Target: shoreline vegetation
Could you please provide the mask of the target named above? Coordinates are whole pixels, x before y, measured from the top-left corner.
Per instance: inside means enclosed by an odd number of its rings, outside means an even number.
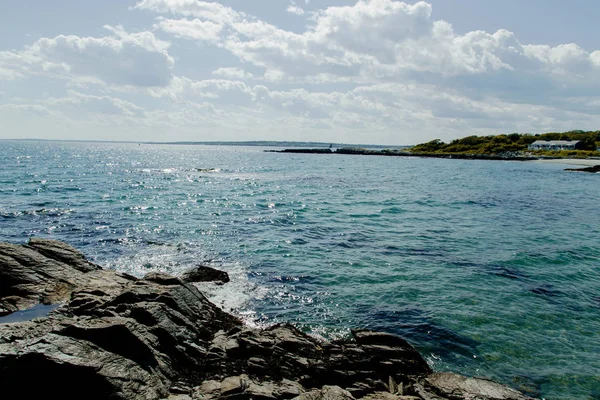
[[[215,306],[193,283],[201,281],[227,285],[227,274],[201,265],[178,277],[156,272],[149,273],[141,278],[103,268],[88,261],[82,253],[65,243],[49,239],[31,238],[27,244],[0,243],[0,316],[5,316],[42,307],[34,318],[8,322],[0,317],[0,372],[2,376],[2,391],[9,398],[40,398],[54,395],[64,399],[86,399],[256,400],[430,400],[434,399],[527,400],[532,399],[518,391],[490,380],[467,377],[448,372],[434,372],[420,354],[405,340],[395,335],[360,329],[351,331],[354,338],[330,342],[317,340],[288,324],[279,324],[262,329],[245,326],[241,320]]]
[[[449,143],[445,143],[438,139],[410,147],[393,149],[389,148],[378,149],[358,147],[324,148],[289,148],[282,150],[265,150],[265,152],[328,154],[391,156],[486,160],[506,160],[521,161],[578,159],[585,160],[597,160],[600,165],[600,131],[570,131],[561,133],[529,134],[512,133],[508,135],[470,136],[454,140]],[[577,141],[577,149],[569,150],[529,150],[529,145],[536,141],[551,141],[553,140]]]

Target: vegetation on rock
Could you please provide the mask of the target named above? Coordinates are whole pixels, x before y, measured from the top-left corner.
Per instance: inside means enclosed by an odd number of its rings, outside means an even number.
[[[577,157],[600,156],[600,152],[596,149],[600,146],[600,131],[587,131],[576,130],[562,133],[553,132],[541,134],[522,134],[516,133],[485,136],[469,136],[446,143],[438,139],[412,147],[410,151],[414,153],[435,154],[477,154],[494,155],[529,152],[535,155],[539,155],[563,157]],[[580,141],[578,150],[565,150],[557,151],[541,150],[529,151],[528,146],[537,140],[565,140]]]

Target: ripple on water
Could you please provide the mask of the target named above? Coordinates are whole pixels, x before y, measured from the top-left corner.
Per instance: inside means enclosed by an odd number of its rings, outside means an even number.
[[[177,274],[201,262],[229,272],[233,282],[222,286],[207,284],[202,288],[216,303],[256,325],[289,321],[318,337],[347,337],[350,328],[366,326],[404,335],[424,353],[435,368],[491,377],[546,398],[588,399],[598,397],[600,322],[600,269],[600,215],[597,211],[598,186],[590,182],[596,175],[566,178],[560,165],[409,158],[279,155],[257,148],[74,143],[5,142],[3,146],[4,167],[0,179],[0,239],[21,242],[34,234],[64,240],[84,251],[95,262],[139,276],[155,270]]]

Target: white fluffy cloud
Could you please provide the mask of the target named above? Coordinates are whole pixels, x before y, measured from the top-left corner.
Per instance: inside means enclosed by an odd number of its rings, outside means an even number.
[[[61,98],[53,98],[42,101],[44,105],[51,108],[56,108],[62,111],[72,113],[76,116],[80,115],[82,111],[95,114],[110,115],[118,115],[132,117],[140,117],[144,116],[144,109],[130,102],[118,98],[107,96],[100,96],[84,94],[70,89],[67,97]]]
[[[450,23],[432,19],[432,5],[422,1],[414,4],[392,0],[360,0],[349,6],[334,6],[315,11],[302,8],[310,2],[283,2],[280,11],[304,16],[298,19],[288,16],[281,21],[307,20],[306,28],[288,29],[216,2],[193,0],[139,0],[129,11],[140,17],[153,17],[145,22],[148,31],[132,33],[121,27],[105,26],[110,33],[101,37],[84,37],[65,34],[38,40],[20,50],[0,51],[0,78],[14,87],[33,78],[42,85],[47,77],[60,78],[62,90],[27,100],[5,94],[0,105],[0,116],[13,120],[21,114],[23,120],[53,118],[58,126],[69,120],[79,129],[87,123],[116,132],[137,129],[142,132],[177,132],[168,140],[248,139],[293,139],[410,144],[436,138],[449,139],[469,134],[590,128],[600,124],[597,111],[600,100],[600,51],[589,52],[574,44],[554,46],[524,44],[510,31],[456,33]]]
[[[291,2],[291,4],[287,7],[286,11],[291,14],[300,15],[304,15],[305,13],[304,9],[303,9],[295,4],[295,2]]]
[[[41,38],[20,52],[0,52],[0,70],[10,78],[18,78],[30,74],[53,74],[64,77],[103,82],[109,84],[139,86],[146,87],[167,85],[171,81],[174,61],[167,51],[170,43],[157,39],[152,32],[127,33],[122,27],[104,26],[113,34],[103,37],[80,37],[72,35],[60,35],[53,38]]]
[[[250,79],[254,77],[254,75],[239,68],[231,67],[221,67],[211,73],[216,76],[228,79]]]
[[[317,75],[321,81],[343,81],[352,80],[356,82],[406,81],[427,82],[458,77],[465,86],[481,84],[480,76],[490,76],[494,79],[518,83],[531,77],[545,78],[543,91],[559,89],[565,85],[600,83],[600,52],[590,53],[573,44],[552,47],[521,44],[511,32],[500,30],[494,33],[476,31],[461,35],[456,34],[448,22],[432,20],[432,6],[424,1],[413,4],[390,0],[361,0],[352,6],[326,8],[313,14],[313,24],[302,34],[285,30],[217,3],[189,0],[142,0],[136,5],[136,9],[144,9],[179,17],[179,19],[161,19],[157,26],[165,32],[184,38],[198,40],[226,49],[243,61],[262,67],[267,71],[278,71],[280,78],[296,81],[301,78],[305,81],[314,81]]]

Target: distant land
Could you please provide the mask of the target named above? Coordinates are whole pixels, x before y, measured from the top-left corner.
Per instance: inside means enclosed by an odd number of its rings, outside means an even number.
[[[429,142],[416,145],[393,148],[382,146],[367,148],[366,146],[336,145],[334,149],[310,145],[306,147],[296,146],[282,150],[264,150],[268,152],[295,153],[365,155],[420,157],[469,159],[490,160],[518,160],[522,161],[549,158],[585,158],[598,159],[600,155],[600,131],[585,131],[577,130],[566,132],[552,132],[541,134],[521,134],[517,133],[482,136],[469,136],[446,143],[439,139],[435,139]],[[529,149],[529,145],[537,141],[563,141],[567,143],[573,143],[574,148],[569,149],[551,150]]]
[[[186,141],[160,142],[128,141],[96,140],[50,139],[42,139],[30,138],[20,139],[15,138],[11,139],[0,139],[0,141],[31,141],[54,142],[94,143],[127,143],[153,145],[203,145],[226,146],[246,146],[269,147],[294,147],[329,148],[330,145],[334,148],[350,147],[357,148],[380,149],[401,149],[410,148],[412,145],[390,145],[368,144],[352,144],[329,142],[314,142],[292,141]]]
[[[144,144],[156,144],[179,145],[213,145],[236,146],[248,146],[271,147],[292,147],[303,148],[307,147],[314,148],[329,148],[330,146],[334,148],[353,147],[376,149],[402,149],[412,147],[408,145],[388,145],[366,144],[350,144],[330,142],[314,142],[292,141],[217,141],[179,141],[175,142],[147,142]]]
[[[596,149],[600,148],[600,131],[590,131],[574,130],[566,132],[550,132],[542,134],[521,134],[517,133],[483,136],[468,136],[445,143],[438,139],[411,147],[410,152],[425,155],[467,155],[512,156],[523,156],[527,155],[536,156],[569,157],[577,157],[600,156],[600,152]],[[528,146],[536,141],[556,141],[556,140],[577,142],[577,148],[570,150],[529,150]]]

